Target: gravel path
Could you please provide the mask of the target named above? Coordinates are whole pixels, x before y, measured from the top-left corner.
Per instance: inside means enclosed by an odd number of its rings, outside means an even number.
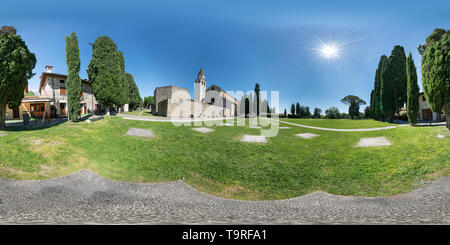
[[[281,123],[283,123],[301,127],[313,129],[331,131],[347,132],[364,131],[375,131],[388,129],[392,129],[397,127],[399,126],[392,126],[373,128],[354,129],[342,129],[326,128],[320,127],[310,126],[299,124],[292,123],[280,120]],[[408,126],[406,125],[398,125],[401,126]]]
[[[450,179],[444,177],[423,188],[404,194],[387,197],[368,198],[364,197],[340,196],[319,192],[291,199],[275,201],[243,201],[218,198],[199,192],[180,181],[150,184],[123,183],[102,178],[86,169],[67,176],[48,180],[34,181],[24,181],[0,179],[0,224],[171,224],[323,224],[327,223],[340,224],[450,224]]]

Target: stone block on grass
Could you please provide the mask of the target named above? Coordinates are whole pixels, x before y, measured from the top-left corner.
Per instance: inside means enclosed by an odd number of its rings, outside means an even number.
[[[267,143],[267,141],[265,136],[253,135],[244,135],[241,139],[242,142],[259,143]]]
[[[309,133],[303,133],[301,134],[296,134],[296,136],[306,139],[311,139],[311,138],[319,136],[320,135]]]
[[[152,129],[146,129],[134,128],[130,128],[126,133],[126,135],[131,136],[141,137],[154,138],[154,135]]]
[[[215,130],[208,128],[204,127],[200,127],[198,128],[192,128],[192,130],[203,133],[206,133],[214,131]]]
[[[361,138],[357,146],[358,147],[365,147],[382,146],[388,146],[392,144],[384,137],[370,137],[368,138]]]

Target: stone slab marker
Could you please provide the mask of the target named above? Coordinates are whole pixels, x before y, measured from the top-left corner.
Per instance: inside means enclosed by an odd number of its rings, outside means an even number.
[[[384,137],[370,137],[368,138],[361,138],[357,146],[358,147],[364,147],[381,146],[388,146],[392,144]]]
[[[290,129],[290,127],[279,127],[279,129]]]
[[[319,136],[320,135],[309,133],[304,133],[300,134],[296,134],[296,136],[303,138],[308,139]]]
[[[242,142],[259,143],[267,143],[267,141],[265,136],[253,135],[244,135],[241,139]]]
[[[198,128],[192,128],[192,130],[203,133],[206,133],[214,131],[215,130],[208,128],[204,127],[200,127]]]
[[[94,116],[96,115],[89,117],[90,118],[86,121],[89,123],[94,122],[100,120],[104,118],[103,116]]]
[[[0,132],[0,137],[5,137],[6,135],[6,133],[2,132]]]
[[[146,129],[134,128],[130,128],[126,133],[126,135],[130,136],[145,137],[150,138],[154,138],[154,133],[153,135],[152,129]]]

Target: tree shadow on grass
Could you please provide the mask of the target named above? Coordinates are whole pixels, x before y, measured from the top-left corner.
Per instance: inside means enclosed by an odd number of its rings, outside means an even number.
[[[1,129],[0,130],[1,131],[32,131],[41,130],[53,127],[66,122],[68,121],[67,118],[58,118],[54,119],[51,119],[51,123],[49,124],[46,118],[44,121],[44,123],[42,123],[42,119],[38,119],[36,120],[30,121],[28,125],[26,126],[23,125],[23,122],[11,123],[7,124],[5,128]],[[81,117],[79,121],[78,122],[86,121],[88,119],[93,115],[86,115],[82,117]]]

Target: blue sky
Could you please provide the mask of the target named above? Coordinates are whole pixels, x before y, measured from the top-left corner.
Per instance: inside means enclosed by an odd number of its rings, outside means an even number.
[[[212,1],[102,1],[74,1],[68,4],[63,1],[22,2],[2,1],[0,12],[0,25],[14,25],[29,47],[37,56],[36,74],[29,82],[31,89],[38,91],[40,75],[46,65],[53,65],[53,72],[63,73],[67,71],[64,47],[64,37],[75,31],[78,35],[81,58],[81,78],[87,78],[86,70],[91,58],[92,49],[89,43],[93,43],[98,36],[109,35],[125,55],[126,70],[134,76],[142,97],[152,95],[156,86],[174,85],[188,88],[193,95],[193,82],[200,68],[204,68],[208,85],[216,84],[227,90],[251,91],[257,81],[263,90],[280,92],[280,109],[289,108],[291,103],[298,102],[311,108],[318,107],[324,110],[334,105],[346,113],[348,108],[339,101],[348,94],[357,95],[368,102],[379,57],[383,54],[389,55],[394,45],[403,45],[407,54],[411,51],[418,70],[420,87],[420,56],[416,49],[436,27],[450,29],[450,1],[262,1]],[[337,58],[330,59],[320,56],[318,49],[321,45],[321,41],[341,45]]]

